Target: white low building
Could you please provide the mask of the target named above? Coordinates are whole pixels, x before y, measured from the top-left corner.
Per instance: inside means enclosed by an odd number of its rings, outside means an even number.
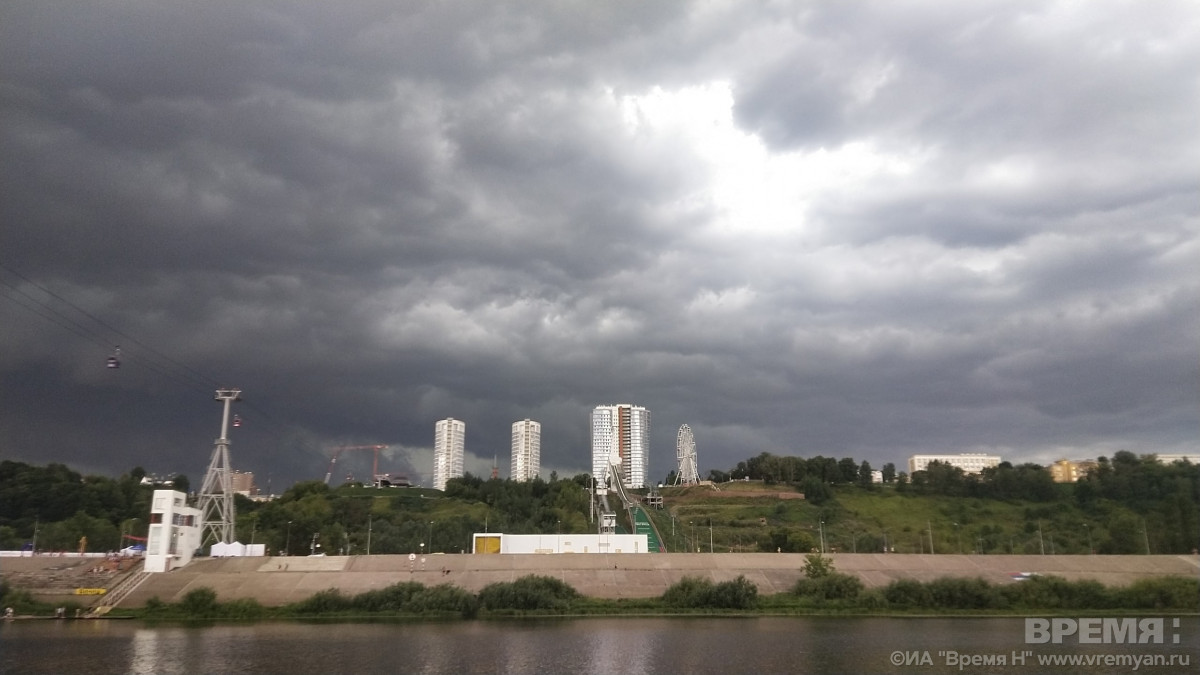
[[[203,519],[202,513],[198,508],[187,506],[185,493],[172,490],[154,490],[146,546],[144,570],[148,572],[167,572],[189,563],[201,544]]]
[[[914,455],[909,457],[908,462],[909,475],[917,471],[924,471],[931,462],[938,462],[962,469],[964,473],[973,474],[981,473],[983,469],[998,466],[1003,459],[999,456],[978,453],[963,453],[952,455]]]
[[[543,534],[525,535],[494,533],[475,533],[473,539],[472,554],[516,554],[611,553],[648,553],[648,536],[644,534]]]

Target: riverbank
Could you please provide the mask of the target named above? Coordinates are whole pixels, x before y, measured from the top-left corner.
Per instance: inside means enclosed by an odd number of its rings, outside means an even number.
[[[430,555],[413,560],[401,555],[370,556],[198,559],[185,568],[149,577],[121,603],[122,607],[141,607],[153,596],[165,602],[179,602],[188,591],[202,587],[212,588],[221,600],[252,599],[265,606],[281,606],[305,600],[319,592],[335,588],[347,596],[380,589],[396,583],[412,581],[427,586],[447,584],[475,594],[492,583],[511,582],[528,574],[555,577],[587,597],[606,599],[656,598],[687,576],[718,583],[745,576],[764,596],[787,592],[804,576],[805,554],[738,553],[680,554],[450,555]],[[1141,579],[1168,577],[1200,577],[1200,556],[1070,556],[900,555],[839,553],[827,556],[838,571],[858,577],[866,588],[880,588],[900,579],[925,582],[944,577],[979,578],[996,585],[1016,583],[1013,574],[1054,575],[1070,581],[1091,580],[1109,586],[1125,586]]]
[[[1106,587],[1094,581],[1070,581],[1054,576],[1036,577],[1016,584],[994,585],[980,579],[944,577],[926,583],[901,579],[881,588],[866,589],[856,578],[826,568],[796,584],[789,592],[763,596],[745,577],[715,584],[696,577],[685,578],[657,598],[627,599],[600,599],[583,596],[557,578],[533,575],[489,585],[475,595],[448,584],[427,587],[413,581],[351,596],[330,588],[303,601],[281,607],[265,607],[252,600],[218,601],[216,592],[208,588],[193,588],[179,603],[166,603],[153,597],[143,608],[118,611],[143,619],[175,621],[216,620],[264,620],[277,619],[338,621],[464,619],[561,618],[595,616],[909,616],[1015,616],[1058,612],[1120,615],[1143,613],[1196,615],[1200,580],[1177,577],[1144,578],[1128,586]]]

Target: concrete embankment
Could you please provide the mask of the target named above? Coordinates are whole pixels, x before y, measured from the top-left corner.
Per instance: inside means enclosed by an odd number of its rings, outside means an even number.
[[[429,555],[412,562],[404,555],[198,559],[183,569],[152,575],[120,604],[125,607],[139,607],[152,597],[175,603],[194,588],[213,588],[221,601],[250,597],[269,607],[298,601],[332,587],[349,596],[401,582],[414,581],[427,585],[447,583],[476,592],[492,582],[507,582],[531,574],[558,577],[587,596],[609,598],[657,596],[684,577],[702,577],[718,583],[744,575],[765,594],[787,591],[803,574],[804,554],[675,553],[671,554],[455,555]],[[1012,574],[1021,572],[1060,576],[1070,580],[1092,579],[1108,585],[1126,585],[1140,578],[1200,575],[1200,556],[1057,556],[899,555],[838,553],[830,555],[838,571],[857,575],[868,587],[883,586],[898,578],[928,581],[942,576],[979,577],[993,583],[1013,583]]]

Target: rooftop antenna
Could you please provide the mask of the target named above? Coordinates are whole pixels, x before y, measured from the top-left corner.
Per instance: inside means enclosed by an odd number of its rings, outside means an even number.
[[[228,431],[231,419],[231,404],[236,401],[241,401],[241,389],[218,389],[215,395],[215,400],[223,402],[223,412],[220,437],[216,440],[210,463],[199,494],[199,506],[203,519],[202,542],[207,544],[210,534],[214,542],[232,543],[234,536],[235,508],[229,453]]]

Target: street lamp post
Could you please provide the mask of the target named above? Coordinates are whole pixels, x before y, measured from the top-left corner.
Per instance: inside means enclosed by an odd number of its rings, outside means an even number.
[[[432,530],[434,521],[430,521],[429,524],[428,542],[429,546],[429,551],[433,554],[432,539]]]
[[[696,543],[695,534],[695,528],[694,521],[689,521],[691,528],[691,536],[689,542],[689,553],[691,548],[691,547],[695,546],[697,552],[699,552],[699,547]]]
[[[713,541],[713,530],[711,520],[709,521],[710,539],[710,554],[714,552]]]
[[[1090,527],[1088,523],[1083,523],[1083,527],[1084,527],[1087,534],[1089,554],[1094,554],[1094,550],[1090,533]]]
[[[290,555],[290,532],[292,524],[291,519],[287,523],[287,532],[284,555]]]
[[[366,555],[370,555],[371,540],[372,534],[372,516],[373,515],[369,514],[368,521],[368,535],[366,549]]]
[[[956,537],[958,552],[958,554],[962,555],[961,538],[961,527],[959,523],[953,522],[956,529]]]
[[[823,526],[824,524],[823,517],[819,522],[820,542],[821,548],[821,552],[823,555],[826,551],[825,536]]]

